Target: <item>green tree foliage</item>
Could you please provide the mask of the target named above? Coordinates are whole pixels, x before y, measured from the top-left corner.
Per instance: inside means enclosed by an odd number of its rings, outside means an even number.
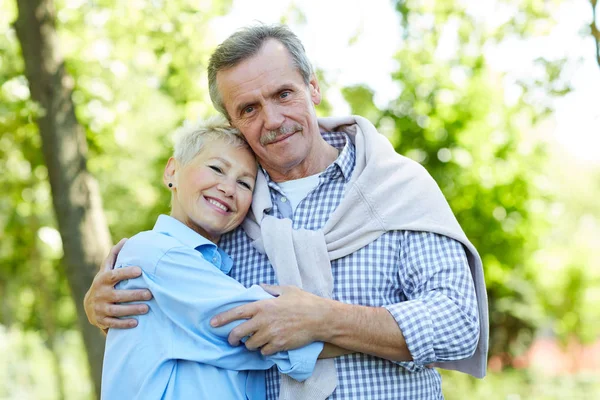
[[[550,5],[534,1],[517,3],[503,2],[502,6],[515,9],[512,16],[496,26],[487,26],[481,16],[468,12],[463,3],[458,1],[424,2],[407,0],[394,2],[402,20],[403,44],[396,56],[398,67],[393,77],[400,90],[400,96],[381,110],[374,105],[372,91],[363,85],[342,90],[354,113],[366,116],[377,123],[381,131],[389,137],[398,152],[416,160],[426,167],[440,186],[467,235],[478,249],[483,259],[490,303],[491,354],[520,353],[530,340],[535,329],[545,322],[542,304],[551,296],[538,290],[538,279],[532,255],[539,244],[537,239],[545,227],[544,216],[536,205],[546,206],[549,192],[536,183],[542,178],[545,154],[541,147],[527,141],[523,134],[551,111],[548,104],[533,101],[531,94],[540,90],[550,95],[564,95],[570,88],[561,80],[560,67],[565,60],[537,60],[543,72],[543,79],[520,82],[520,95],[510,97],[503,82],[503,75],[491,69],[486,59],[486,50],[515,35],[524,38],[550,25]],[[570,287],[571,300],[575,298]],[[581,281],[574,278],[573,285]]]
[[[62,253],[60,237],[55,229],[50,190],[47,178],[47,170],[42,159],[40,138],[33,120],[42,111],[29,98],[29,92],[23,74],[23,65],[14,33],[6,22],[16,14],[14,8],[3,5],[0,20],[0,37],[8,40],[0,40],[0,161],[0,186],[4,189],[0,199],[0,324],[9,327],[14,326],[27,330],[41,331],[44,343],[51,352],[53,360],[52,366],[58,389],[62,387],[62,375],[59,366],[59,335],[72,328],[76,321],[74,308],[63,271],[58,266]]]
[[[210,2],[183,1],[171,2],[133,2],[66,0],[56,2],[60,47],[67,61],[67,68],[73,80],[77,117],[85,128],[90,149],[89,168],[99,179],[112,234],[117,239],[150,227],[159,212],[168,212],[168,192],[162,188],[162,169],[172,147],[168,133],[185,118],[194,119],[213,113],[207,93],[205,72],[210,49],[217,43],[211,32],[211,20],[228,9],[230,1]],[[31,100],[19,46],[12,23],[16,18],[15,2],[1,2],[0,10],[0,163],[3,173],[0,179],[4,191],[0,199],[0,301],[0,324],[22,330],[40,331],[54,357],[55,386],[61,394],[63,376],[58,355],[64,353],[60,346],[69,331],[75,328],[76,315],[64,274],[59,267],[63,254],[54,216],[46,170],[41,153],[41,142],[34,120],[43,111]]]
[[[52,227],[54,223],[47,173],[40,150],[40,139],[33,120],[41,111],[29,98],[27,84],[22,75],[23,65],[13,33],[6,29],[7,25],[2,24],[0,34],[12,40],[0,42],[0,58],[4,61],[0,70],[0,80],[3,84],[0,90],[0,168],[3,172],[0,176],[0,184],[3,188],[3,194],[0,198],[0,286],[0,298],[4,303],[0,316],[0,322],[7,325],[18,323],[28,327],[40,327],[41,313],[36,312],[39,300],[33,295],[40,282],[38,278],[54,292],[52,297],[58,297],[65,291],[64,278],[56,269],[56,261],[61,257],[60,238]],[[57,318],[58,325],[70,326],[73,316],[68,312],[66,317]],[[17,295],[21,289],[30,295]],[[14,301],[20,298],[25,302]]]
[[[598,335],[598,290],[590,289],[600,281],[591,267],[597,263],[598,220],[584,216],[600,216],[597,199],[599,176],[577,182],[567,171],[556,186],[547,184],[545,153],[526,133],[551,112],[551,105],[537,94],[560,96],[570,91],[561,74],[566,61],[538,59],[539,74],[508,88],[504,75],[489,67],[486,52],[512,38],[524,38],[545,33],[552,27],[551,10],[556,1],[498,0],[504,18],[495,18],[493,24],[457,0],[437,1],[395,0],[404,40],[396,56],[397,69],[393,76],[400,95],[384,107],[375,105],[373,90],[361,85],[342,90],[353,112],[369,118],[389,137],[398,152],[420,161],[436,179],[461,223],[483,257],[490,298],[492,353],[520,352],[537,327],[549,327],[564,339],[575,333],[590,340]],[[214,37],[216,18],[228,11],[232,1],[160,0],[145,1],[85,0],[57,0],[57,29],[74,87],[73,97],[79,122],[85,127],[89,148],[88,167],[99,181],[111,233],[114,241],[151,227],[157,213],[168,212],[169,195],[162,185],[162,169],[172,147],[168,133],[183,120],[212,115],[205,72],[209,54],[219,40]],[[42,110],[30,100],[18,43],[11,23],[17,18],[15,1],[1,1],[0,6],[0,172],[0,320],[0,325],[38,332],[50,352],[67,354],[65,346],[76,324],[75,310],[61,266],[62,249],[56,226],[35,118]],[[283,21],[306,23],[301,7],[292,6]],[[68,376],[76,376],[63,365],[53,365],[56,387]],[[0,398],[13,394],[3,384],[0,360]],[[324,101],[318,114],[329,114],[333,106]],[[327,92],[326,74],[319,70],[322,90]],[[465,393],[461,381],[456,381],[456,393]],[[91,393],[90,387],[70,393]],[[559,170],[565,161],[550,166]]]
[[[542,304],[546,318],[545,326],[553,330],[565,344],[574,338],[587,343],[597,340],[599,333],[600,310],[597,306],[600,302],[600,271],[597,267],[600,263],[600,203],[596,200],[600,189],[600,165],[585,165],[561,149],[552,148],[553,155],[547,169],[553,171],[551,181],[547,180],[544,184],[549,186],[556,195],[546,211],[550,221],[550,228],[542,238],[539,249],[532,258],[539,272],[537,283],[539,291],[552,294],[543,298]]]
[[[137,231],[150,228],[156,215],[161,212],[168,212],[168,193],[162,186],[162,170],[172,146],[168,133],[185,118],[194,120],[214,113],[208,96],[206,70],[209,55],[216,42],[211,30],[213,18],[224,13],[230,5],[230,1],[197,2],[192,0],[139,2],[104,1],[76,2],[78,6],[69,7],[69,2],[59,8],[58,17],[62,29],[69,69],[76,81],[74,99],[78,106],[78,118],[88,129],[87,133],[90,146],[90,169],[99,179],[110,227],[114,238],[126,237]]]

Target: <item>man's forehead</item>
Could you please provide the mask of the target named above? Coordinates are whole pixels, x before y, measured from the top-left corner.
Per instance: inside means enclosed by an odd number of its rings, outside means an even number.
[[[302,76],[291,60],[288,62],[279,62],[266,59],[262,59],[258,62],[242,63],[237,66],[227,70],[220,71],[216,76],[217,86],[222,96],[222,100],[226,106],[245,102],[264,95],[270,95],[286,87],[290,87],[304,83]]]
[[[267,39],[255,53],[248,57],[227,68],[225,68],[217,72],[217,83],[219,80],[219,76],[225,74],[230,75],[231,71],[245,70],[246,73],[250,74],[254,71],[260,70],[278,65],[281,66],[285,65],[292,68],[296,68],[293,58],[285,45],[276,39]]]

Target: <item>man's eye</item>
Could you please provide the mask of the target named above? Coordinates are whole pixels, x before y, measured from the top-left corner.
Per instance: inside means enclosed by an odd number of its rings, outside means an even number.
[[[290,91],[282,91],[284,92],[280,93],[280,98],[286,98],[291,94]]]
[[[219,173],[222,173],[223,172],[221,168],[220,167],[211,165],[211,166],[208,167],[215,171]]]
[[[252,106],[248,106],[243,109],[243,114],[248,114],[254,111],[254,107]]]

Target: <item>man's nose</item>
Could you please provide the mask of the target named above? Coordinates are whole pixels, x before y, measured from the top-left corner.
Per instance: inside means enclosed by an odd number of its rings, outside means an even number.
[[[281,112],[279,106],[273,104],[269,104],[263,107],[264,119],[264,128],[268,130],[275,130],[279,128],[283,125],[285,118]]]

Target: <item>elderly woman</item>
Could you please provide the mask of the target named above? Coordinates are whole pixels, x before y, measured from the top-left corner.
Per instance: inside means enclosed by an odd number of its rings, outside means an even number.
[[[223,121],[214,119],[194,128],[181,128],[177,133],[174,155],[168,160],[163,178],[166,187],[172,192],[171,216],[160,215],[152,231],[142,232],[129,239],[119,254],[115,268],[134,265],[142,267],[141,277],[118,283],[117,288],[128,289],[148,288],[153,294],[148,315],[141,317],[137,328],[128,330],[112,329],[108,332],[103,369],[102,399],[265,399],[264,370],[276,365],[282,373],[303,381],[312,373],[317,357],[323,348],[323,343],[314,343],[302,348],[265,357],[242,346],[232,347],[227,342],[228,333],[238,323],[215,329],[208,323],[212,316],[240,304],[273,297],[257,285],[247,289],[227,275],[233,261],[217,245],[221,235],[237,227],[243,220],[250,206],[257,172],[257,164],[253,154],[239,133]]]

